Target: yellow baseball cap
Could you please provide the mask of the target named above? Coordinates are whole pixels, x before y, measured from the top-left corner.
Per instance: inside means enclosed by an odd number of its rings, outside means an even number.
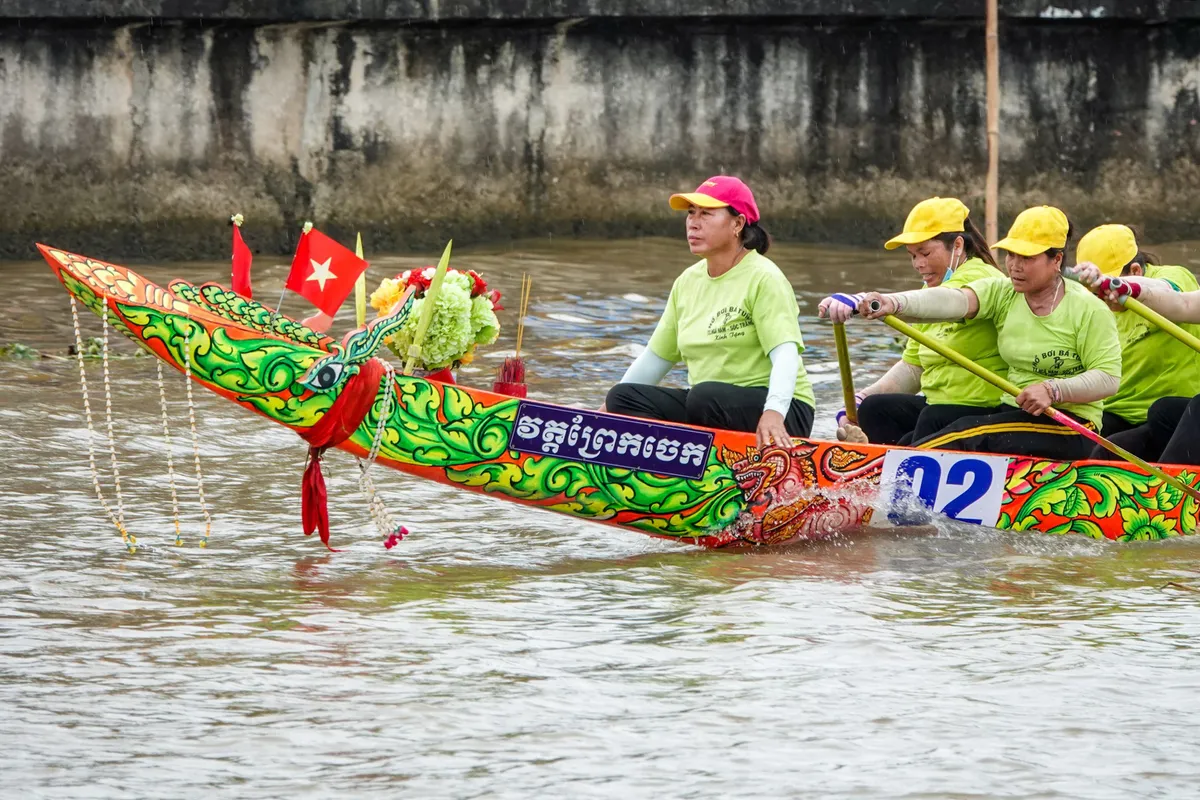
[[[1076,263],[1090,262],[1096,265],[1105,276],[1119,276],[1126,265],[1130,264],[1138,254],[1139,250],[1134,233],[1129,227],[1119,224],[1106,224],[1094,228],[1081,238],[1076,249]]]
[[[1019,214],[1010,229],[1007,236],[991,246],[995,249],[1000,249],[1028,257],[1036,256],[1049,250],[1065,248],[1069,234],[1070,226],[1065,213],[1057,208],[1049,206],[1040,206],[1027,209]]]
[[[902,232],[885,243],[884,247],[888,250],[895,249],[903,245],[916,244],[929,240],[943,233],[960,232],[965,231],[965,221],[969,214],[969,210],[959,199],[934,197],[923,201],[914,206],[907,218]]]

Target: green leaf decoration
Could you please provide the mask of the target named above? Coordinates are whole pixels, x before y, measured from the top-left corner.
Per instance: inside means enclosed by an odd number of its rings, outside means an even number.
[[[256,301],[250,300],[220,286],[210,283],[197,287],[183,280],[174,280],[168,286],[169,290],[178,297],[210,311],[243,327],[261,332],[273,333],[299,343],[327,351],[335,343],[330,337],[319,333],[284,315],[277,313]]]
[[[1071,522],[1070,527],[1071,532],[1084,535],[1094,539],[1105,539],[1103,531],[1100,526],[1091,520],[1085,519],[1077,519]]]
[[[1037,525],[1039,518],[1031,514],[1017,519],[1012,526],[1011,530],[1020,532],[1027,531]]]
[[[541,507],[596,521],[615,520],[656,534],[685,537],[723,529],[736,520],[746,502],[728,467],[718,460],[715,449],[701,479],[690,480],[562,459],[552,456],[530,456],[517,463],[495,461],[506,453],[519,401],[508,398],[487,406],[453,385],[442,385],[440,393],[433,383],[420,379],[397,376],[394,383],[399,402],[394,403],[385,428],[381,456],[398,462],[444,469],[446,478],[461,485],[536,503]],[[353,438],[363,449],[369,449],[382,408],[382,392]]]
[[[230,329],[218,327],[211,334],[203,325],[185,316],[145,306],[121,306],[120,310],[139,331],[137,338],[160,343],[171,361],[182,367],[185,357],[184,346],[190,341],[191,370],[195,377],[214,387],[231,393],[263,413],[285,424],[309,428],[332,404],[334,397],[299,397],[305,394],[298,381],[316,360],[325,356],[325,351],[272,338],[233,338]],[[231,329],[244,335],[248,333]]]
[[[1039,511],[1043,514],[1050,514],[1054,506],[1066,502],[1067,492],[1066,488],[1058,486],[1048,486],[1037,490],[1031,498],[1026,502],[1025,507],[1031,510]]]
[[[1071,532],[1071,523],[1067,522],[1053,527],[1046,531],[1047,534],[1052,535],[1063,535]]]
[[[1037,488],[1033,493],[1029,495],[1016,515],[1016,519],[1021,520],[1039,510],[1043,515],[1051,513],[1053,504],[1063,502],[1066,498],[1065,488],[1072,486],[1076,483],[1077,475],[1075,468],[1070,468]]]
[[[1118,540],[1123,541],[1133,541],[1156,540],[1167,538],[1179,535],[1177,530],[1175,521],[1166,518],[1161,514],[1150,515],[1145,509],[1123,509],[1122,513],[1124,534]]]
[[[1068,518],[1090,515],[1091,511],[1091,505],[1082,489],[1077,486],[1070,486],[1063,489],[1063,498],[1057,502],[1051,504],[1052,512]]]
[[[1174,511],[1183,501],[1185,494],[1182,490],[1167,483],[1157,483],[1156,507],[1163,512]]]

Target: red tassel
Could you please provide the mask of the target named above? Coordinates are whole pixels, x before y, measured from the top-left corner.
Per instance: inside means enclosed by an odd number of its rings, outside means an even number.
[[[329,545],[330,535],[330,528],[327,503],[327,491],[320,464],[323,448],[314,448],[309,450],[309,460],[305,470],[302,485],[302,521],[304,535],[311,535],[314,530],[319,530],[320,539],[330,552],[339,552]]]
[[[329,550],[338,552],[329,546],[330,529],[327,505],[327,491],[320,465],[320,457],[327,448],[336,446],[350,437],[361,424],[374,402],[384,371],[383,363],[374,357],[360,366],[358,374],[351,378],[334,403],[314,426],[297,432],[310,444],[309,458],[302,483],[302,522],[305,536],[318,529],[322,541]],[[395,391],[390,383],[385,389]]]

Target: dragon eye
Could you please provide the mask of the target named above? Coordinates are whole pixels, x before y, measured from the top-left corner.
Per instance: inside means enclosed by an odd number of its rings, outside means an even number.
[[[322,363],[316,364],[300,382],[313,391],[320,392],[328,391],[338,385],[344,370],[344,366],[339,360],[327,360]]]

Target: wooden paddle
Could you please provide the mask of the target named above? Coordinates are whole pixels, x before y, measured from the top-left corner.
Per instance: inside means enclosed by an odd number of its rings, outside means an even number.
[[[1128,295],[1123,295],[1119,297],[1119,302],[1127,309],[1137,314],[1180,341],[1200,352],[1200,339],[1190,333],[1174,322],[1150,308],[1140,301]],[[1110,282],[1110,289],[1119,290],[1125,283],[1117,277]],[[1068,272],[1067,276],[1074,280],[1078,280],[1074,275]]]
[[[848,346],[844,324],[835,322],[833,328],[842,387],[845,413],[848,421],[853,425],[858,425],[856,400],[851,369]]]
[[[912,338],[951,361],[1014,397],[1018,396],[1022,389],[933,338],[891,315],[887,315],[881,319],[896,330]],[[1150,473],[1164,482],[1200,501],[1200,492],[1134,454],[1099,435],[1060,411],[1051,407],[1044,412],[1049,417],[1092,441],[1110,452]],[[871,301],[872,311],[878,311],[880,306],[878,301]]]

